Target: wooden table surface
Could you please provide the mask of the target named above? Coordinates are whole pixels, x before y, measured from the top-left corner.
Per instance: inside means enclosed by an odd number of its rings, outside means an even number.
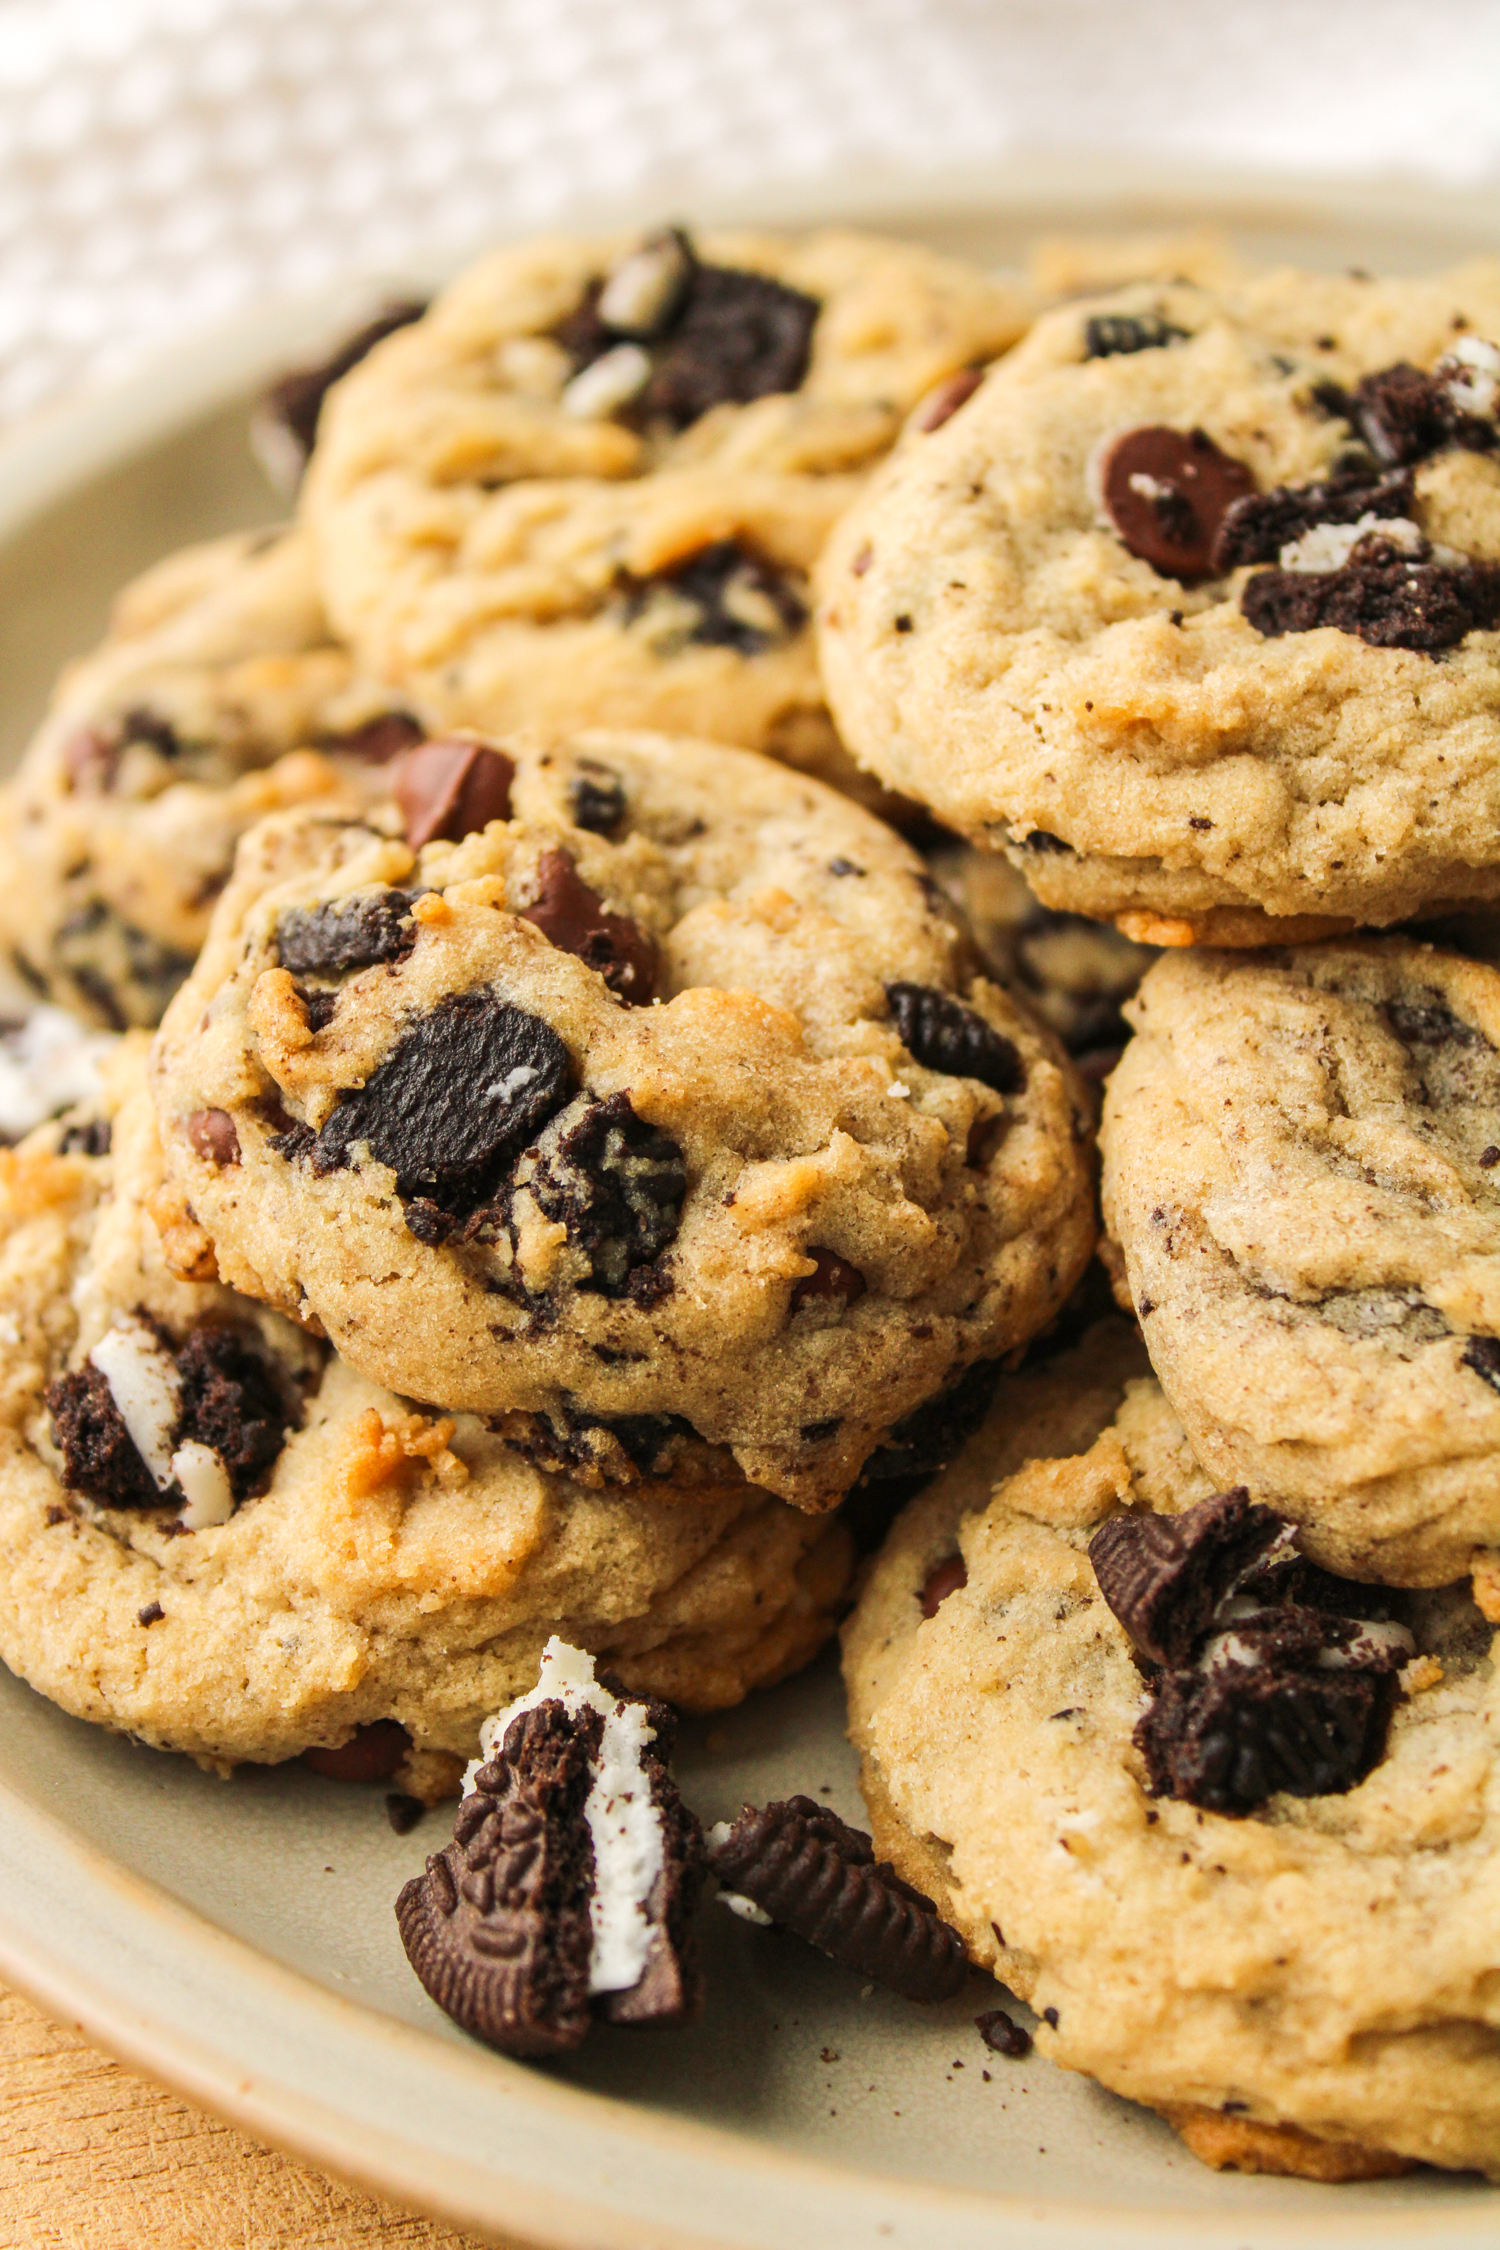
[[[479,2243],[445,2225],[399,2211],[254,2143],[237,2130],[188,2106],[87,2046],[74,2031],[49,2022],[26,2001],[0,1987],[0,2250],[398,2250],[481,2250]]]

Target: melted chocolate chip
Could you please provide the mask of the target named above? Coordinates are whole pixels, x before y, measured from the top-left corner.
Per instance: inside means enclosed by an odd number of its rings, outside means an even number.
[[[1391,1673],[1361,1669],[1288,1671],[1271,1664],[1256,1667],[1230,1666],[1218,1671],[1173,1670],[1159,1676],[1151,1702],[1132,1736],[1145,1761],[1151,1794],[1177,1798],[1225,1815],[1245,1818],[1279,1790],[1302,1797],[1346,1792],[1369,1774],[1382,1754],[1397,1687]]]
[[[219,1168],[239,1165],[241,1158],[240,1142],[233,1117],[221,1108],[196,1110],[185,1119],[183,1131],[189,1143],[199,1157]]]
[[[600,974],[613,992],[629,1005],[646,1005],[654,991],[658,962],[656,943],[635,921],[608,911],[599,896],[581,879],[571,854],[555,846],[542,853],[537,870],[541,895],[519,912],[560,949],[575,955]]]
[[[937,1072],[972,1078],[1004,1095],[1024,1090],[1025,1070],[1015,1044],[949,994],[910,982],[892,982],[885,987],[901,1042],[919,1065]]]
[[[1187,583],[1213,575],[1215,544],[1223,518],[1232,503],[1255,491],[1254,477],[1244,464],[1221,451],[1201,428],[1185,432],[1161,426],[1146,426],[1127,432],[1112,443],[1102,463],[1100,484],[1104,507],[1126,548],[1162,576]]]
[[[976,1362],[940,1397],[927,1401],[896,1425],[883,1445],[867,1460],[861,1475],[861,1483],[890,1479],[928,1477],[949,1464],[985,1418],[998,1382],[1000,1362],[993,1360]]]
[[[592,1278],[579,1285],[612,1297],[641,1295],[639,1280],[675,1239],[688,1180],[682,1151],[675,1139],[638,1118],[626,1093],[619,1094],[588,1103],[577,1118],[565,1112],[539,1144],[539,1159],[527,1185],[544,1215],[565,1225],[569,1245],[588,1256]],[[646,1291],[648,1300],[670,1289],[670,1277],[662,1275],[661,1286]]]
[[[1377,478],[1363,468],[1343,469],[1323,481],[1299,486],[1281,486],[1264,493],[1252,493],[1233,503],[1225,515],[1213,549],[1213,572],[1222,575],[1243,564],[1276,563],[1283,547],[1300,539],[1307,531],[1322,525],[1349,525],[1369,513],[1382,520],[1414,518],[1414,505],[1411,471],[1399,468]]]
[[[405,1728],[389,1718],[360,1725],[346,1742],[335,1747],[314,1746],[303,1752],[301,1762],[326,1779],[372,1786],[390,1780],[400,1767],[411,1748],[411,1739]]]
[[[1470,561],[1454,568],[1415,558],[1373,535],[1362,539],[1342,568],[1322,574],[1271,569],[1253,574],[1242,589],[1241,608],[1249,623],[1266,638],[1330,627],[1357,637],[1371,645],[1432,655],[1460,644],[1470,632],[1500,628],[1500,564]]]
[[[418,929],[410,917],[414,894],[394,888],[361,893],[312,907],[285,909],[278,917],[273,941],[280,964],[295,976],[337,976],[345,972],[405,958],[415,946]]]
[[[1086,360],[1137,353],[1146,350],[1163,348],[1188,338],[1189,332],[1170,322],[1160,312],[1137,315],[1114,313],[1090,316],[1084,325],[1084,356]]]
[[[967,1570],[963,1556],[958,1552],[942,1559],[929,1574],[919,1592],[918,1599],[924,1619],[929,1620],[935,1616],[946,1599],[967,1584]]]
[[[750,1899],[777,1922],[840,1963],[914,2001],[930,2003],[949,1998],[962,1988],[968,1969],[961,1939],[939,1916],[933,1902],[900,1878],[888,1862],[876,1863],[870,1838],[809,1798],[800,1795],[756,1810],[747,1807],[711,1856],[714,1869],[723,1888]]]
[[[624,821],[627,809],[627,799],[624,785],[620,777],[605,767],[592,765],[578,771],[569,784],[568,795],[573,822],[578,828],[606,836],[613,835]]]
[[[427,308],[423,301],[406,300],[389,303],[376,317],[349,337],[326,361],[317,366],[293,371],[279,379],[265,394],[261,412],[285,431],[304,463],[312,451],[324,400],[331,387],[361,361],[382,338],[421,318]]]
[[[358,727],[318,738],[318,747],[326,751],[357,757],[369,765],[386,765],[401,753],[422,743],[427,732],[417,719],[408,713],[392,711],[379,714]]]
[[[867,1283],[859,1269],[828,1248],[811,1245],[804,1254],[814,1259],[815,1271],[795,1282],[792,1289],[790,1310],[795,1313],[807,1301],[840,1301],[846,1304],[855,1302],[867,1292]]]
[[[494,1184],[501,1166],[515,1156],[567,1099],[573,1070],[567,1049],[549,1025],[484,988],[450,996],[417,1020],[363,1087],[344,1095],[318,1135],[310,1156],[315,1173],[353,1164],[360,1144],[395,1172],[403,1198],[427,1194],[446,1208],[473,1207]]]
[[[820,309],[817,300],[761,274],[696,264],[675,321],[656,353],[652,373],[635,410],[645,422],[660,420],[681,431],[718,404],[750,402],[767,395],[798,390],[808,369],[813,331]]]
[[[919,432],[930,433],[945,425],[976,392],[983,380],[984,370],[978,367],[969,367],[957,371],[945,379],[926,395],[912,416],[912,428]]]
[[[1217,1604],[1254,1559],[1268,1548],[1285,1526],[1269,1508],[1252,1504],[1243,1486],[1208,1498],[1178,1517],[1124,1511],[1104,1521],[1089,1542],[1089,1556],[1104,1599],[1140,1651],[1157,1665],[1180,1664],[1210,1624]]]
[[[1015,2022],[1005,2010],[997,2008],[980,2014],[974,2020],[986,2046],[993,2051],[1012,2059],[1023,2059],[1032,2052],[1034,2042],[1030,2032]]]
[[[725,539],[711,543],[670,568],[643,579],[625,575],[619,581],[627,624],[650,614],[653,601],[665,593],[691,605],[696,619],[681,637],[690,643],[727,647],[749,656],[793,638],[806,623],[806,605],[782,573],[737,541]]]
[[[399,754],[391,767],[391,791],[402,816],[408,843],[416,850],[433,840],[457,841],[486,827],[490,821],[510,819],[514,762],[502,752],[471,741],[446,739],[422,743]]]
[[[136,1450],[103,1372],[89,1362],[52,1382],[46,1394],[53,1440],[62,1454],[64,1483],[105,1507],[160,1507],[164,1499]]]

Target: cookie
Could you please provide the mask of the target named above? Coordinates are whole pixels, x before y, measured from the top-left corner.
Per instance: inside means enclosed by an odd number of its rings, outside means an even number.
[[[826,717],[809,620],[808,574],[832,523],[914,405],[947,376],[1005,350],[1025,328],[1031,292],[916,246],[840,230],[795,237],[672,232],[652,238],[553,238],[495,252],[458,278],[420,322],[380,346],[332,394],[303,494],[333,618],[369,667],[412,689],[442,722],[488,728],[645,725],[759,748],[844,787],[857,778]]]
[[[308,542],[299,533],[235,534],[176,554],[123,590],[103,644],[64,674],[50,711],[0,802],[0,947],[33,990],[111,1030],[154,1024],[197,953],[242,830],[272,810],[341,793],[367,794],[382,761],[423,733],[402,699],[359,675],[348,653],[334,642],[317,596]]]
[[[831,710],[855,757],[983,847],[1011,852],[1045,905],[1123,921],[1131,935],[1156,944],[1289,942],[1500,894],[1500,721],[1500,292],[1500,263],[1479,262],[1436,280],[1390,282],[1273,272],[1220,288],[1143,284],[1050,312],[940,429],[910,435],[841,522],[818,567],[820,645]]]
[[[392,770],[399,804],[382,827],[309,814],[266,823],[245,844],[196,971],[168,1013],[155,1053],[155,1091],[172,1169],[235,1285],[321,1327],[354,1365],[410,1394],[505,1418],[511,1437],[583,1475],[746,1476],[804,1507],[831,1505],[892,1428],[980,1361],[996,1359],[1051,1320],[1087,1257],[1092,1235],[1089,1138],[1078,1083],[1053,1041],[989,978],[918,856],[885,826],[828,790],[751,754],[675,738],[597,731],[561,741],[427,744]]]
[[[394,1778],[423,1795],[453,1785],[485,1716],[535,1680],[541,1649],[554,1631],[599,1655],[628,1688],[691,1708],[719,1708],[804,1663],[830,1631],[849,1568],[848,1537],[741,1483],[686,1508],[661,1486],[592,1492],[528,1464],[477,1418],[422,1411],[360,1377],[305,1332],[212,1279],[179,1280],[163,1257],[213,1276],[202,1234],[165,1184],[137,1036],[114,1060],[112,1153],[58,1154],[56,1126],[0,1157],[0,1539],[7,1561],[0,1597],[0,1659],[70,1713],[216,1765],[280,1761],[311,1749],[320,1769],[352,1778]]]
[[[1348,941],[1251,959],[1208,952],[1163,958],[1128,1009],[1137,1031],[1107,1088],[1103,1129],[1105,1214],[1114,1252],[1164,1385],[1209,1473],[1284,1508],[1302,1523],[1307,1550],[1332,1568],[1396,1583],[1439,1584],[1463,1572],[1475,1547],[1500,1546],[1500,1287],[1493,1278],[1500,1233],[1500,970],[1403,939]]]
[[[1235,1494],[1214,1494],[1132,1333],[1116,1320],[1042,1371],[1013,1379],[960,1461],[899,1519],[845,1633],[845,1675],[876,1849],[936,1901],[972,1955],[1035,2009],[1040,2052],[1168,2115],[1205,2160],[1331,2178],[1370,2176],[1417,2161],[1500,2174],[1500,2065],[1493,2036],[1496,1921],[1492,1634],[1462,1585],[1413,1595],[1338,1580],[1297,1556],[1285,1520]]]

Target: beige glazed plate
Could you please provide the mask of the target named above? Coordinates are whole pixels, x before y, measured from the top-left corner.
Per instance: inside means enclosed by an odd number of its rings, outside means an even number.
[[[997,1996],[987,1981],[935,2011],[871,1992],[806,1949],[708,1908],[703,1919],[711,2001],[695,2029],[654,2036],[600,2028],[578,2059],[545,2068],[516,2065],[473,2046],[440,2017],[406,1968],[391,1908],[398,1887],[448,1835],[445,1811],[397,1839],[376,1792],[337,1787],[298,1770],[244,1771],[229,1783],[74,1722],[0,1673],[0,1973],[109,2048],[263,2138],[454,2223],[577,2250],[844,2250],[1087,2250],[1109,2244],[1478,2246],[1500,2230],[1500,2190],[1433,2174],[1340,2189],[1211,2174],[1156,2119],[1037,2059],[1009,2062],[983,2048],[971,2018]],[[90,644],[117,583],[172,547],[276,512],[245,445],[246,403],[263,379],[352,321],[378,293],[367,282],[317,313],[265,311],[108,397],[58,410],[0,450],[0,753],[15,757],[59,662]],[[1413,272],[1500,245],[1500,205],[1392,188],[1285,187],[1033,164],[1009,177],[850,183],[701,218],[859,218],[1008,263],[1041,231],[1223,226],[1250,255]],[[799,1789],[862,1821],[834,1664],[685,1736],[684,1792],[706,1821]]]

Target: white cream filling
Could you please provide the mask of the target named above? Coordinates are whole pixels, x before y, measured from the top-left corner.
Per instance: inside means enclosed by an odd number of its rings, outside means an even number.
[[[600,1713],[604,1723],[585,1812],[594,1850],[595,1876],[590,1908],[593,1935],[589,1987],[592,1994],[629,1990],[644,1973],[653,1933],[646,1908],[665,1861],[662,1822],[642,1766],[643,1752],[656,1737],[643,1704],[618,1701],[596,1682],[594,1657],[552,1636],[542,1655],[538,1686],[483,1723],[480,1732],[481,1754],[465,1773],[465,1795],[473,1792],[479,1767],[499,1751],[511,1722],[521,1713],[557,1700],[572,1717],[589,1708]]]
[[[742,1920],[759,1927],[773,1927],[774,1918],[754,1900],[742,1894],[721,1887],[718,1893],[719,1902]],[[732,1823],[720,1820],[707,1833],[706,1840],[711,1852],[715,1852],[727,1842],[732,1832]]]
[[[1478,337],[1465,337],[1459,341],[1440,363],[1436,372],[1442,378],[1450,400],[1459,410],[1484,419],[1495,419],[1500,412],[1500,345]]]
[[[136,1321],[111,1327],[89,1353],[89,1362],[103,1374],[130,1439],[160,1492],[168,1494],[176,1487],[184,1495],[179,1519],[187,1530],[196,1531],[227,1523],[234,1511],[233,1491],[222,1459],[212,1448],[198,1440],[186,1440],[173,1451],[171,1440],[181,1412],[180,1382],[175,1364],[144,1325]]]
[[[656,327],[672,296],[683,282],[687,259],[680,243],[671,236],[629,253],[608,278],[597,300],[596,313],[605,326],[619,330],[649,333]]]
[[[560,403],[564,413],[577,419],[605,418],[639,394],[651,376],[651,362],[647,353],[637,344],[625,343],[612,348],[575,375],[563,389]]]
[[[187,1529],[195,1531],[219,1526],[229,1521],[234,1510],[233,1491],[223,1461],[215,1450],[199,1440],[187,1440],[172,1454],[171,1469],[185,1497],[179,1518]]]
[[[102,1091],[101,1062],[115,1042],[112,1035],[90,1032],[63,1010],[46,1005],[35,1008],[20,1025],[0,1036],[0,1133],[11,1139],[20,1138],[48,1118],[78,1102],[97,1099]]]
[[[1382,519],[1368,511],[1352,524],[1318,524],[1281,548],[1278,559],[1281,569],[1299,573],[1321,573],[1335,571],[1346,564],[1354,547],[1367,536],[1378,536],[1405,553],[1416,553],[1423,539],[1416,524],[1407,519]]]

